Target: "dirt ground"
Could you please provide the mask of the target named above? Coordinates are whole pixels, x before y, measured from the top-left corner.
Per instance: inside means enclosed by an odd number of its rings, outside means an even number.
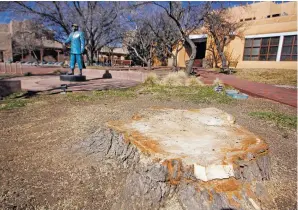
[[[296,209],[297,169],[297,138],[295,129],[282,129],[271,123],[251,117],[247,114],[252,111],[275,111],[292,115],[296,115],[296,109],[292,107],[263,99],[251,99],[244,101],[238,101],[232,104],[197,104],[180,99],[162,100],[154,98],[150,95],[141,95],[135,98],[120,98],[114,97],[92,101],[81,101],[77,102],[67,99],[66,95],[39,96],[30,99],[31,103],[24,107],[12,110],[0,110],[0,209],[109,209],[117,199],[122,186],[129,171],[118,165],[116,161],[112,160],[101,161],[91,154],[87,154],[82,150],[78,150],[76,146],[86,139],[101,126],[110,120],[125,120],[130,118],[140,110],[154,106],[187,109],[209,107],[215,107],[223,110],[235,116],[237,123],[247,128],[264,139],[270,146],[272,169],[271,180],[266,183],[273,209]]]

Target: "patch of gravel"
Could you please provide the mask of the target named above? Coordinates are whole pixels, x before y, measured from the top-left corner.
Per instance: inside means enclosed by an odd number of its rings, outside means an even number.
[[[160,101],[148,95],[142,95],[132,99],[109,98],[90,102],[74,102],[66,100],[65,94],[54,96],[43,96],[31,100],[35,101],[24,108],[0,112],[0,201],[0,209],[38,209],[49,208],[56,209],[60,208],[69,209],[110,209],[114,201],[118,197],[119,193],[129,171],[121,167],[114,160],[100,161],[94,156],[76,152],[73,147],[85,139],[110,120],[128,120],[139,111],[153,106],[182,109],[195,109],[209,107],[215,107],[223,110],[235,116],[237,123],[247,128],[264,139],[270,147],[272,170],[271,180],[266,183],[273,209],[295,209],[296,205],[297,173],[297,137],[295,129],[283,129],[265,121],[251,117],[248,113],[254,111],[270,111],[279,112],[291,115],[296,115],[296,108],[263,99],[250,98],[244,101],[236,101],[231,104],[197,104],[190,102],[176,99]],[[176,209],[174,202],[170,201],[163,209]]]

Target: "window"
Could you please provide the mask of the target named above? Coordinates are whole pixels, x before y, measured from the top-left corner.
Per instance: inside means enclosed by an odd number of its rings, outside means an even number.
[[[292,35],[294,36],[285,36],[284,39],[282,48],[281,57],[280,61],[297,61],[297,35]]]
[[[278,49],[279,41],[279,37],[267,37],[265,38],[259,38],[245,39],[245,44],[243,60],[263,61],[275,61],[276,59]]]
[[[279,17],[281,15],[279,14],[273,14],[272,17]]]

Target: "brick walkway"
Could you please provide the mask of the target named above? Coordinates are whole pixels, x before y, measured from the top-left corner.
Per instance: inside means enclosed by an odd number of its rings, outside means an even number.
[[[54,93],[62,91],[61,86],[63,83],[68,85],[67,91],[80,91],[103,90],[112,89],[127,88],[135,86],[142,82],[146,75],[140,72],[129,72],[111,71],[113,79],[102,79],[103,73],[106,72],[102,70],[84,69],[83,72],[87,79],[87,81],[83,82],[76,82],[60,81],[60,77],[57,75],[50,75],[56,68],[28,68],[28,71],[38,76],[19,77],[8,79],[6,80],[20,80],[22,90],[32,91],[37,92],[42,92],[44,91]],[[78,74],[78,71],[74,72]]]
[[[251,96],[264,98],[276,101],[285,104],[295,107],[297,107],[297,89],[289,89],[261,83],[253,82],[241,79],[238,78],[232,75],[227,75],[218,73],[213,71],[203,70],[195,70],[201,76],[203,81],[207,84],[212,84],[215,78],[219,78],[224,84],[232,86],[242,92],[247,94]]]

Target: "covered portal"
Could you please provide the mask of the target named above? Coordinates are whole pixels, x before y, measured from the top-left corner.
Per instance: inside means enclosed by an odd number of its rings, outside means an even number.
[[[190,35],[190,39],[193,41],[196,46],[197,51],[194,63],[194,67],[202,67],[203,59],[205,58],[206,50],[207,40],[207,36],[206,34],[202,34],[200,35]],[[190,46],[187,46],[186,53],[187,51],[188,56],[192,55],[191,54],[191,50]]]

